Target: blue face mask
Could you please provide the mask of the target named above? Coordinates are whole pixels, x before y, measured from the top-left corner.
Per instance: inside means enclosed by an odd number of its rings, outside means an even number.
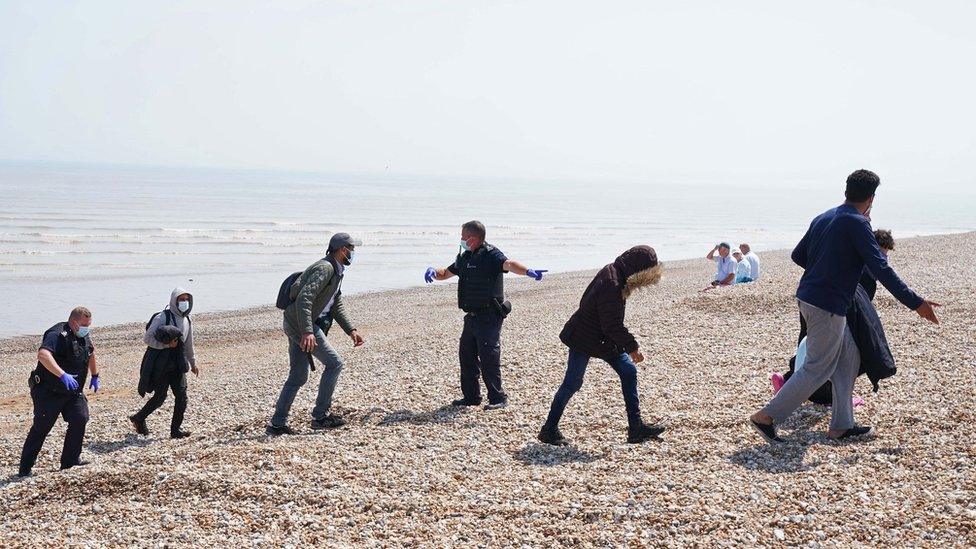
[[[184,313],[188,311],[190,307],[190,305],[189,301],[179,301],[178,304],[178,309],[182,312]]]
[[[347,264],[351,264],[354,260],[356,254],[355,250],[351,250],[348,252],[347,263]]]
[[[90,331],[90,327],[88,326],[80,326],[76,332],[75,333],[76,337],[83,338],[89,335]]]
[[[460,249],[462,253],[466,251],[470,251],[470,249],[468,245],[466,240],[461,240],[460,245]]]

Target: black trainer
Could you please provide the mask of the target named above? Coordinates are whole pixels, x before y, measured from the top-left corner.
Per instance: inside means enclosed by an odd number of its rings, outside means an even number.
[[[466,398],[457,399],[451,402],[451,406],[479,406],[481,403],[481,399],[474,400],[464,399]]]
[[[145,420],[138,420],[134,415],[129,417],[129,419],[138,434],[145,436],[149,436],[149,431],[147,426]]]
[[[757,432],[769,443],[778,443],[783,442],[782,438],[778,437],[775,426],[772,424],[763,424],[755,421],[750,418],[750,423]]]
[[[80,460],[74,464],[70,465],[64,465],[59,468],[63,470],[69,469],[75,467],[79,467],[88,465],[90,462],[88,461]]]
[[[627,443],[640,443],[650,439],[656,439],[659,435],[665,431],[666,428],[647,425],[647,424],[642,423],[638,426],[628,428],[628,432]]]
[[[189,437],[192,434],[188,431],[176,430],[178,431],[175,431],[171,432],[171,438],[174,439],[180,439]]]
[[[570,443],[562,434],[557,427],[553,428],[549,428],[543,427],[537,437],[541,442],[552,445],[559,446],[564,446]]]
[[[270,436],[289,435],[294,435],[298,433],[286,425],[284,426],[276,426],[269,424],[266,427],[266,434]]]
[[[340,427],[348,423],[341,417],[334,414],[330,414],[320,419],[313,419],[310,424],[312,429],[315,430],[331,429]]]
[[[847,430],[842,434],[835,438],[835,440],[842,440],[857,437],[871,437],[875,434],[873,427],[869,426],[859,426],[855,425],[855,426]]]

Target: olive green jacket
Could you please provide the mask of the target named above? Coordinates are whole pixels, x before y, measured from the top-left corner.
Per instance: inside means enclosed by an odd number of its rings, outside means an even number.
[[[328,256],[309,266],[294,283],[290,291],[290,296],[294,301],[284,311],[284,324],[286,331],[297,336],[307,333],[313,333],[315,320],[319,317],[338,288],[341,278],[335,274],[335,269]],[[340,293],[336,296],[330,312],[332,317],[347,334],[355,330],[346,313]]]

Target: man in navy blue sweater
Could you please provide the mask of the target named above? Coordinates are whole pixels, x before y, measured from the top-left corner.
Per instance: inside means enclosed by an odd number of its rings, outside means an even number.
[[[857,170],[847,178],[845,203],[816,217],[792,254],[793,261],[804,269],[796,295],[801,313],[807,324],[807,357],[803,364],[765,407],[752,415],[749,422],[768,442],[780,442],[775,425],[784,421],[819,387],[829,379],[832,383],[832,413],[828,436],[833,439],[844,439],[874,434],[872,427],[855,425],[851,398],[860,363],[860,356],[846,321],[846,313],[851,304],[860,277],[865,268],[903,304],[931,322],[938,323],[934,310],[939,304],[921,298],[904,283],[889,265],[872,232],[869,215],[880,179],[870,170]]]

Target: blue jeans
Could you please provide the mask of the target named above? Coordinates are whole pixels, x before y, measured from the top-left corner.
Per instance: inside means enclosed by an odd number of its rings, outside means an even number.
[[[544,428],[552,429],[557,427],[560,419],[570,398],[582,387],[584,376],[590,357],[585,354],[570,350],[568,357],[566,375],[560,387],[555,394]],[[624,353],[611,360],[607,361],[620,377],[622,391],[625,403],[629,426],[635,426],[641,424],[636,366],[628,354]]]
[[[300,337],[285,331],[288,336],[290,369],[289,374],[277,401],[274,414],[271,419],[271,425],[278,427],[286,425],[290,409],[298,391],[308,380],[310,366],[307,354],[299,346]],[[324,366],[321,376],[315,406],[312,411],[312,419],[321,419],[328,415],[332,402],[332,398],[343,364],[342,359],[325,338],[323,331],[315,326],[316,347],[311,354]]]

